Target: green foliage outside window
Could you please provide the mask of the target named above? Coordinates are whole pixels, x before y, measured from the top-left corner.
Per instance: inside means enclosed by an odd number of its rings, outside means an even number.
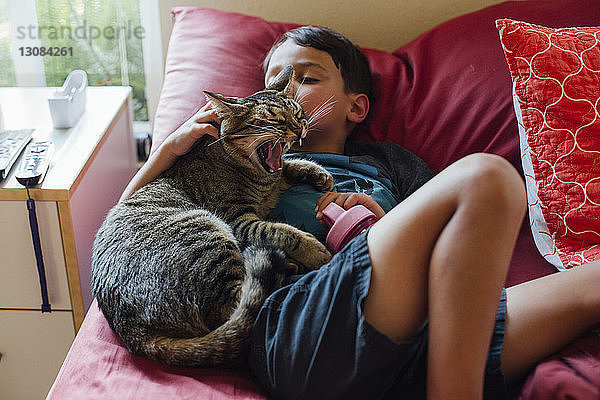
[[[38,26],[33,29],[21,26],[16,35],[39,38],[43,47],[73,48],[66,56],[44,56],[43,60],[47,86],[61,86],[69,73],[77,68],[87,71],[89,86],[129,85],[133,89],[134,120],[148,120],[148,114],[145,93],[145,79],[142,46],[142,39],[145,33],[140,20],[139,0],[36,0],[36,7]],[[11,85],[11,78],[0,75],[0,85]],[[0,56],[0,68],[10,62]],[[0,35],[0,52],[5,53],[2,49],[4,44]],[[0,30],[4,20],[0,16]]]
[[[0,0],[0,86],[16,86],[16,80],[14,64],[11,58],[10,37],[9,30],[10,32],[10,27],[7,14],[1,11],[7,10],[7,0]]]

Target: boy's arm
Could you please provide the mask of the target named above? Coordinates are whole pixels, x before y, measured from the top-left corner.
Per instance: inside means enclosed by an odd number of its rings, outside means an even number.
[[[196,141],[207,134],[218,138],[219,130],[215,125],[220,125],[220,120],[214,110],[210,108],[210,103],[208,103],[170,135],[165,140],[135,175],[123,192],[119,201],[121,201],[127,198],[140,188],[156,178],[164,171],[173,165],[178,158],[190,151]]]

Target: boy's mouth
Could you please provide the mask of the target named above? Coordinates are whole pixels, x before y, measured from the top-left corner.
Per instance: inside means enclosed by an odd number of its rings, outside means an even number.
[[[272,173],[277,171],[282,168],[282,157],[283,151],[281,143],[278,141],[274,143],[274,141],[268,141],[258,146],[257,151],[258,157],[263,167],[267,172]]]

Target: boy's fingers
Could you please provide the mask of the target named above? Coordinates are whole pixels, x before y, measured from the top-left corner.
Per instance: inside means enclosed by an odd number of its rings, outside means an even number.
[[[217,114],[216,110],[213,107],[212,103],[208,102],[203,106],[193,115],[191,119],[195,122],[202,123],[208,123],[213,122],[216,126],[220,126],[221,121]]]
[[[211,102],[207,102],[199,109],[197,113],[204,112],[213,109],[213,104]]]
[[[345,195],[340,195],[335,199],[335,203],[339,205],[341,207],[345,209],[347,208],[343,206],[345,205],[346,199],[350,197],[351,196]]]
[[[194,121],[197,122],[201,123],[206,122],[214,122],[220,124],[220,119],[217,114],[215,110],[211,109],[203,111],[197,113],[194,117]]]
[[[361,202],[359,197],[357,194],[353,194],[349,196],[348,196],[342,204],[343,208],[348,209],[357,204],[364,204],[364,202]]]
[[[194,123],[192,126],[192,131],[195,135],[198,138],[202,137],[204,134],[208,134],[214,137],[218,138],[219,136],[219,130],[214,126],[210,124],[204,123]]]
[[[338,193],[331,192],[327,192],[318,199],[316,204],[315,211],[319,211],[325,208],[328,204],[334,200],[334,196],[338,196]]]
[[[315,212],[319,210],[321,205],[326,197],[328,196],[330,192],[328,192],[324,194],[317,200],[315,208]]]

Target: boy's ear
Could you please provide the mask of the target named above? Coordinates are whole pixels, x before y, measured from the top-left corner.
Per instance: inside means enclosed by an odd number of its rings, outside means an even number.
[[[347,113],[347,119],[351,122],[355,123],[359,123],[363,121],[366,117],[368,113],[370,105],[368,95],[360,93],[358,94],[350,94],[351,106]]]
[[[219,94],[206,91],[203,91],[207,99],[214,107],[216,111],[218,116],[222,118],[230,115],[243,113],[247,109],[243,105],[238,103],[239,98],[233,97],[227,97]]]

